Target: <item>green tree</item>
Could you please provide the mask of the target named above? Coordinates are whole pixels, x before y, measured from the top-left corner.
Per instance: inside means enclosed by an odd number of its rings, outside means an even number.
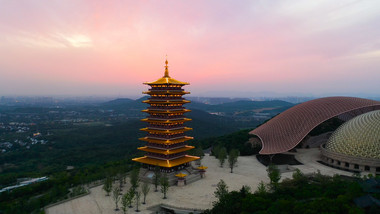
[[[134,191],[136,191],[139,185],[140,180],[139,177],[139,173],[140,169],[138,168],[134,168],[131,173],[130,176],[130,182],[132,187],[130,188],[133,188]]]
[[[258,186],[256,192],[255,190],[255,194],[261,195],[265,195],[267,193],[267,189],[266,186],[263,181],[260,181],[259,185]]]
[[[307,181],[307,177],[297,168],[293,173],[292,175],[293,181],[294,183],[299,184],[305,184],[309,181]]]
[[[141,190],[143,194],[143,203],[141,204],[146,204],[146,197],[148,194],[150,190],[150,186],[149,183],[146,182],[145,181],[141,187]]]
[[[167,176],[166,175],[165,173],[164,176],[161,177],[161,182],[160,180],[161,188],[161,192],[162,192],[164,196],[163,199],[167,199],[166,195],[169,188],[169,180]]]
[[[133,208],[132,207],[133,200],[135,196],[135,192],[132,187],[131,187],[125,195],[123,195],[127,198],[124,200],[126,200],[129,207],[129,208]]]
[[[305,176],[303,174],[300,170],[300,169],[297,168],[293,173],[292,176],[292,178],[296,180],[301,179],[303,179],[301,178]]]
[[[275,201],[274,201],[271,206],[267,211],[269,213],[280,213],[289,214],[293,214],[294,201],[287,199],[279,199]]]
[[[240,191],[242,197],[245,197],[249,195],[250,193],[251,195],[251,190],[250,186],[244,185],[243,185]]]
[[[118,182],[119,180],[119,185],[120,191],[122,191],[123,183],[123,174],[121,173],[120,172],[117,176]]]
[[[201,165],[201,160],[203,159],[204,155],[204,153],[202,147],[201,148],[200,146],[196,148],[194,152],[194,155],[199,157],[201,158],[197,160],[196,163],[199,165]]]
[[[215,158],[219,158],[218,157],[221,147],[218,143],[218,145],[213,144],[216,145],[212,147],[211,153]]]
[[[157,166],[155,166],[153,178],[153,182],[155,186],[155,192],[159,191],[158,190],[158,186],[160,183],[161,177],[161,173],[160,168],[157,164]]]
[[[281,177],[280,171],[276,165],[270,164],[267,169],[268,176],[270,180],[270,184],[273,191],[274,190],[278,187],[278,183]]]
[[[80,185],[78,186],[77,186],[72,189],[72,193],[69,195],[72,197],[77,196],[83,194],[87,192],[85,188],[81,185]]]
[[[227,151],[225,147],[222,147],[219,152],[218,155],[218,159],[220,163],[220,167],[224,167],[223,166],[227,157]]]
[[[224,181],[224,179],[223,181],[222,179],[218,182],[217,187],[214,193],[215,197],[218,198],[219,201],[226,195],[228,194],[228,187]]]
[[[321,175],[316,174],[307,176],[307,181],[313,182],[295,182],[295,179],[299,179],[299,175],[303,181],[303,179],[297,171],[293,179],[286,179],[279,183],[279,187],[267,193],[264,183],[260,182],[258,189],[253,195],[250,191],[249,187],[243,186],[240,191],[234,191],[228,192],[225,187],[226,185],[220,181],[218,184],[218,190],[214,193],[219,200],[213,203],[213,208],[203,213],[209,214],[213,213],[218,214],[223,213],[240,213],[244,214],[253,213],[306,213],[310,214],[325,213],[368,213],[364,210],[352,203],[353,199],[364,194],[365,194],[357,181],[344,179],[337,176],[331,177],[326,175],[322,178],[316,178]],[[373,213],[378,213],[376,209]]]
[[[113,192],[113,199],[115,203],[115,211],[118,211],[119,210],[118,205],[118,203],[120,199],[120,188],[118,187],[114,187]]]
[[[141,192],[140,191],[136,191],[135,194],[136,210],[134,211],[139,212],[140,212],[139,208],[140,202]]]
[[[228,160],[229,166],[231,170],[230,172],[233,173],[233,169],[235,166],[236,165],[239,154],[239,151],[236,149],[231,149],[228,156]]]
[[[127,174],[125,173],[123,173],[123,179],[122,177],[123,183],[123,184],[127,184],[126,183]]]
[[[239,190],[241,191],[236,191],[228,192],[228,190],[224,188],[223,188],[221,196],[219,196],[219,200],[213,203],[214,206],[210,213],[215,213],[219,214],[220,213],[224,214],[235,213],[241,213],[245,214],[250,213],[254,213],[252,212],[244,212],[242,208],[247,206],[243,206],[246,198],[251,196],[252,194],[250,191],[250,187],[246,186],[244,186]],[[207,213],[209,212],[204,212]]]
[[[121,208],[123,212],[123,214],[126,214],[128,206],[128,198],[127,194],[129,193],[127,193],[123,195],[121,199],[122,208],[121,206]]]
[[[105,180],[104,184],[103,185],[103,190],[105,190],[106,194],[107,192],[106,196],[110,196],[110,192],[112,191],[112,179],[111,177],[107,177]]]
[[[354,172],[352,176],[353,177],[359,180],[361,179],[361,175],[360,172]]]

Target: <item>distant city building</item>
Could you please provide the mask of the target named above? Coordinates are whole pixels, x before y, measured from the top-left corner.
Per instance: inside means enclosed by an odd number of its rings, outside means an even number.
[[[163,77],[153,82],[147,82],[143,84],[151,86],[150,90],[142,93],[150,95],[149,99],[142,102],[150,105],[147,110],[142,110],[150,115],[141,121],[147,122],[149,126],[140,130],[147,132],[147,136],[139,139],[148,142],[146,146],[137,149],[146,152],[145,156],[133,159],[133,161],[142,163],[144,168],[151,170],[158,166],[165,173],[175,172],[184,168],[190,166],[190,162],[199,159],[199,157],[187,155],[187,152],[195,147],[186,144],[186,141],[193,139],[193,137],[186,136],[185,132],[193,129],[185,127],[184,123],[191,120],[185,117],[184,113],[191,111],[184,108],[183,105],[190,102],[182,97],[184,94],[190,94],[181,88],[189,83],[179,81],[174,79],[169,76],[167,59],[165,62],[165,73]]]
[[[53,97],[29,97],[25,96],[9,97],[2,96],[0,100],[0,104],[3,105],[24,105],[28,104],[35,105],[43,104],[44,105],[49,104],[49,105],[54,103],[54,101]]]

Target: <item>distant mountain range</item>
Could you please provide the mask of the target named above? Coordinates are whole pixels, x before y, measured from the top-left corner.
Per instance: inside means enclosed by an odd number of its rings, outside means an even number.
[[[188,108],[190,109],[195,108],[203,110],[209,112],[223,112],[230,113],[240,111],[255,110],[267,108],[272,108],[289,107],[294,106],[294,104],[287,102],[278,100],[270,101],[251,101],[241,100],[239,101],[224,103],[216,105],[209,105],[195,102],[187,104]]]
[[[205,137],[221,135],[246,128],[254,128],[265,120],[295,105],[288,102],[278,100],[270,101],[261,101],[239,100],[237,101],[229,102],[213,105],[193,101],[190,103],[185,105],[185,107],[193,111],[185,115],[193,120],[189,124],[189,126],[194,128],[193,136],[202,138]],[[140,99],[134,100],[126,98],[117,99],[103,103],[98,107],[104,108],[133,117],[144,118],[148,114],[140,112],[149,106],[141,102],[149,97],[141,97]],[[255,115],[260,112],[266,115],[266,117],[259,117]]]
[[[189,109],[197,109],[209,112],[229,112],[234,111],[255,110],[265,108],[274,108],[285,107],[289,106],[290,107],[295,105],[289,102],[279,100],[265,101],[251,101],[246,99],[240,100],[240,99],[236,101],[231,101],[223,102],[219,104],[206,104],[201,102],[193,101],[191,103],[184,105]],[[134,100],[127,98],[121,98],[109,101],[101,104],[100,106],[105,107],[111,107],[118,110],[133,109],[140,109],[142,110],[149,106],[141,102],[146,99],[147,101],[148,97],[141,97],[140,99]],[[227,100],[229,98],[224,98],[225,99]]]
[[[187,125],[195,130],[188,134],[197,138],[202,138],[221,135],[239,130],[239,125],[234,119],[226,117],[215,115],[209,113],[204,110],[208,105],[200,103],[194,103],[199,108],[194,108],[187,106],[190,104],[186,104],[186,107],[193,110],[185,115],[193,120],[189,122],[188,121]],[[142,101],[147,99],[147,96],[136,100],[132,100],[127,98],[113,100],[102,104],[98,107],[110,109],[118,113],[123,113],[129,116],[137,116],[143,118],[147,116],[147,114],[140,111],[148,107],[147,104],[142,103]]]

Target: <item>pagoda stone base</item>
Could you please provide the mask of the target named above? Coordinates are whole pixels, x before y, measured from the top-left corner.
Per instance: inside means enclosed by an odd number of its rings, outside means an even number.
[[[169,180],[169,185],[172,186],[177,186],[178,179],[175,175],[180,173],[187,174],[185,178],[185,185],[189,184],[201,179],[201,174],[200,176],[199,171],[191,166],[186,167],[180,170],[168,173],[161,172],[161,176],[162,175],[166,174]],[[140,171],[140,178],[141,182],[153,183],[154,171],[146,169],[147,168],[141,168]]]
[[[184,186],[185,184],[185,180],[183,179],[177,179],[178,181],[177,182],[177,186]]]

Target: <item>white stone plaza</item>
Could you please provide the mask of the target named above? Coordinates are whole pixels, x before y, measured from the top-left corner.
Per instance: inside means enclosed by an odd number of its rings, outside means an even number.
[[[230,173],[227,162],[222,169],[219,165],[219,161],[212,156],[206,155],[202,160],[202,165],[208,166],[206,177],[200,180],[182,187],[173,186],[169,188],[167,195],[168,199],[162,199],[163,196],[160,190],[155,193],[153,184],[146,200],[146,205],[140,204],[140,213],[155,213],[154,208],[161,204],[176,208],[197,209],[207,209],[212,207],[212,203],[216,200],[214,193],[218,182],[223,179],[228,186],[230,190],[238,190],[244,185],[250,186],[253,192],[260,182],[268,183],[269,180],[267,176],[266,167],[257,160],[255,156],[249,156],[239,157],[237,165],[234,169],[234,173]],[[46,209],[46,214],[105,214],[124,213],[120,210],[115,212],[115,204],[111,196],[107,196],[101,185],[90,189],[90,194],[73,200],[68,201]],[[288,168],[289,170],[281,174],[282,178],[291,178],[294,169],[298,168],[305,174],[319,171],[325,175],[331,175],[338,174],[350,176],[353,173],[332,168],[319,163],[316,161],[321,160],[319,148],[312,149],[298,149],[297,153],[293,153],[296,159],[304,165],[287,166],[281,166],[280,168]],[[128,209],[127,213],[135,213],[135,204],[132,208]],[[124,194],[130,186],[128,183],[123,189]]]

